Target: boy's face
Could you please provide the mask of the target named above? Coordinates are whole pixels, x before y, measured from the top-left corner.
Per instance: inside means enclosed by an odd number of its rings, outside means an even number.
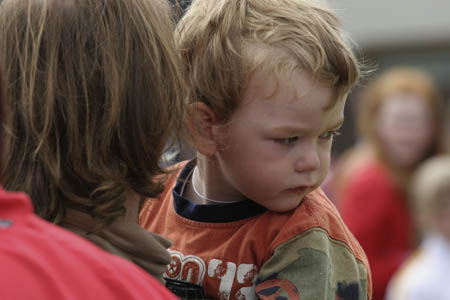
[[[216,154],[219,177],[223,186],[222,195],[242,195],[273,211],[282,212],[296,208],[306,194],[317,188],[325,178],[329,169],[331,148],[333,136],[342,124],[345,100],[334,101],[333,90],[315,81],[306,73],[298,71],[287,78],[278,80],[273,76],[266,76],[257,72],[252,76],[240,107],[233,114],[229,124],[223,132],[223,143]]]

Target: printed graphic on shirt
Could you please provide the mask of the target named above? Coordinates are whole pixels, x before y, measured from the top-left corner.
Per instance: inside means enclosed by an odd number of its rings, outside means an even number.
[[[263,282],[264,283],[259,284],[256,290],[257,296],[258,294],[259,299],[270,300],[279,300],[283,299],[296,300],[300,300],[300,296],[298,291],[294,284],[287,280],[283,279],[282,280],[278,279],[271,279]]]
[[[171,262],[167,269],[165,277],[176,282],[183,282],[192,284],[203,288],[203,292],[210,297],[223,300],[234,299],[244,300],[263,299],[328,299],[333,294],[333,300],[367,300],[367,277],[364,265],[355,261],[353,256],[346,246],[339,241],[332,240],[322,229],[315,228],[307,231],[283,244],[278,247],[270,258],[259,269],[256,265],[243,263],[238,260],[232,261],[216,258],[208,258],[184,254],[180,251],[170,250]]]
[[[165,275],[168,282],[167,287],[180,297],[186,299],[209,299],[204,296],[202,289],[205,279],[210,282],[207,284],[217,285],[217,298],[223,300],[229,299],[250,300],[262,299],[267,300],[278,300],[282,299],[301,300],[301,294],[294,283],[286,279],[279,278],[279,274],[275,274],[269,278],[261,282],[256,287],[256,280],[258,271],[255,265],[249,264],[242,264],[238,265],[233,262],[225,262],[219,259],[213,258],[207,263],[199,257],[192,255],[183,255],[180,251],[169,250],[171,254],[172,260],[168,267]],[[316,280],[308,284],[309,287],[303,290],[304,294],[308,296],[311,292],[316,295],[321,293],[313,290],[316,288],[321,289],[325,300],[327,295],[335,293],[335,300],[356,300],[360,299],[360,284],[355,282],[351,283],[337,282],[337,286],[326,284]],[[312,261],[320,265],[317,261],[317,256],[316,251],[307,250],[304,257],[307,261]],[[238,286],[238,292],[234,295],[230,295],[234,284]],[[322,274],[328,273],[319,267],[318,266],[317,271]],[[314,271],[308,272],[310,278],[314,278]],[[306,284],[309,281],[305,277],[302,281]],[[302,264],[302,260],[298,260],[294,265],[298,264]],[[328,286],[330,290],[327,291],[322,288]],[[327,275],[321,279],[329,278]]]
[[[183,255],[180,251],[169,250],[171,257],[171,261],[164,276],[172,280],[187,282],[201,286],[207,280],[218,287],[218,295],[219,299],[230,299],[231,291],[234,285],[238,287],[238,292],[231,298],[236,299],[249,300],[256,299],[255,289],[256,277],[258,271],[255,265],[251,264],[237,264],[233,262],[228,262],[214,258],[206,262],[199,257],[192,255]]]
[[[343,282],[338,282],[336,300],[356,300],[360,299],[359,294],[360,296],[360,287],[358,283],[353,283],[347,284]]]

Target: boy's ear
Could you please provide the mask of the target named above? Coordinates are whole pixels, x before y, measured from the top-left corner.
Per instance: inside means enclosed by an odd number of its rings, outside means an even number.
[[[189,109],[190,115],[188,118],[188,125],[194,141],[195,146],[197,151],[206,156],[211,156],[216,153],[217,147],[217,143],[214,132],[214,127],[219,124],[218,119],[216,115],[209,106],[201,102],[196,102],[189,105]]]

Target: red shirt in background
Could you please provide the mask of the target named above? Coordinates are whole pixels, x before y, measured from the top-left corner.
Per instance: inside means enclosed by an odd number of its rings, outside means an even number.
[[[369,162],[359,167],[349,177],[348,181],[337,200],[337,204],[344,221],[360,243],[368,258],[372,274],[373,290],[373,300],[383,300],[388,281],[402,263],[413,248],[413,226],[406,196],[402,191],[393,181],[383,166],[374,162]]]

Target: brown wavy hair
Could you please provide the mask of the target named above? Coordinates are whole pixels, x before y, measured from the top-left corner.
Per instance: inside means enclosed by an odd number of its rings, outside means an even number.
[[[108,225],[124,213],[125,195],[131,192],[143,197],[156,197],[161,190],[161,184],[154,179],[156,175],[165,173],[158,164],[168,140],[175,140],[182,125],[184,111],[182,98],[184,87],[173,39],[173,25],[168,4],[163,0],[3,0],[0,7],[0,59],[4,64],[8,101],[5,115],[4,164],[1,182],[6,189],[27,192],[32,198],[37,214],[58,224],[64,217],[65,208],[69,207],[84,211]]]

